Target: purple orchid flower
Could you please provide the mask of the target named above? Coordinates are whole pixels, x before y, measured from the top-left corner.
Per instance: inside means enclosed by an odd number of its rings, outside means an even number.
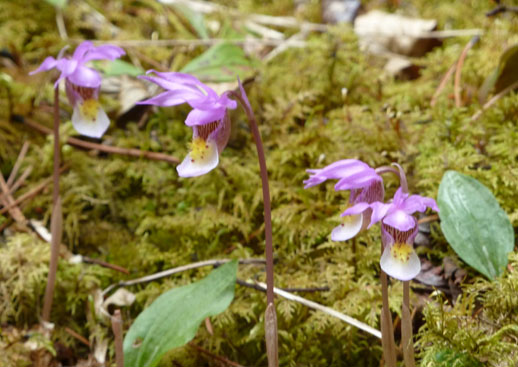
[[[389,275],[394,278],[404,281],[412,279],[419,274],[421,267],[420,260],[413,247],[414,240],[418,232],[418,224],[416,219],[412,217],[414,224],[408,231],[401,231],[382,222],[381,226],[382,236],[383,252],[380,261],[380,265],[382,270]]]
[[[339,179],[335,186],[335,191],[344,190],[351,190],[349,201],[349,205],[359,209],[361,205],[363,209],[358,211],[351,215],[343,215],[343,223],[333,229],[331,236],[332,241],[345,241],[355,236],[369,224],[372,211],[370,204],[374,202],[383,200],[384,194],[383,181],[381,177],[377,174],[375,170],[363,162],[353,159],[339,160],[322,169],[311,169],[306,171],[311,174],[310,178],[304,181],[305,188],[309,188],[324,182],[329,179]]]
[[[192,177],[202,175],[214,169],[219,164],[219,155],[225,147],[230,136],[230,120],[226,109],[233,109],[237,108],[237,102],[228,98],[227,93],[224,93],[220,96],[212,89],[193,76],[187,74],[175,72],[158,72],[150,69],[146,74],[153,73],[158,76],[140,76],[140,77],[156,84],[166,90],[154,97],[144,101],[139,102],[139,104],[150,104],[165,107],[187,103],[193,108],[185,120],[185,124],[193,128],[193,138],[189,152],[177,169],[179,176],[184,177]]]
[[[371,221],[369,227],[375,223],[381,221],[382,239],[384,250],[380,261],[381,267],[387,274],[397,279],[404,281],[414,278],[420,271],[421,265],[418,257],[413,247],[413,243],[418,230],[418,226],[416,218],[412,215],[416,212],[424,212],[428,207],[437,212],[439,211],[434,199],[417,195],[409,195],[400,187],[396,192],[391,203],[374,202],[368,205],[372,210]],[[343,213],[346,215],[352,215],[365,210],[365,203],[360,203],[348,209]]]
[[[74,127],[80,134],[91,137],[100,138],[109,127],[110,121],[108,117],[98,102],[98,96],[101,84],[101,77],[98,71],[84,65],[93,60],[113,60],[120,57],[125,54],[124,50],[119,47],[111,45],[105,45],[96,47],[89,41],[83,41],[76,49],[71,58],[62,56],[67,47],[61,50],[57,59],[48,56],[39,67],[28,75],[32,75],[44,71],[50,70],[54,68],[58,69],[61,73],[54,85],[57,88],[61,80],[65,79],[67,96],[73,108],[72,122]]]

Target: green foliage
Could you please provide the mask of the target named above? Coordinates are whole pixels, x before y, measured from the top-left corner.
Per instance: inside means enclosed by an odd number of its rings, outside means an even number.
[[[434,302],[430,302],[424,309],[425,323],[420,330],[418,346],[421,348],[422,366],[427,367],[452,366],[463,367],[484,365],[507,366],[514,366],[518,357],[518,348],[516,342],[518,335],[518,328],[516,324],[518,317],[518,298],[516,291],[516,286],[518,279],[518,273],[513,270],[492,282],[479,278],[476,283],[465,287],[464,294],[459,297],[453,306],[447,304],[439,293]],[[513,253],[510,257],[510,264],[513,268],[518,265],[518,255]]]
[[[135,319],[124,339],[124,361],[129,366],[156,366],[164,354],[171,349],[184,345],[193,339],[201,322],[207,317],[217,315],[226,309],[233,300],[236,280],[237,261],[232,261],[211,272],[205,279],[185,286],[176,288],[164,293],[159,297]]]
[[[506,213],[502,210],[492,193],[483,185],[471,177],[452,171],[447,171],[441,182],[437,201],[440,209],[439,215],[441,219],[441,228],[446,238],[455,251],[463,260],[489,278],[493,279],[502,273],[507,265],[507,257],[514,247],[514,233]]]
[[[461,76],[466,106],[457,110],[449,98],[454,88],[448,84],[434,108],[428,104],[442,76],[457,59],[467,39],[452,38],[416,62],[422,67],[422,76],[416,81],[399,81],[382,73],[377,60],[359,51],[357,39],[349,26],[338,25],[321,34],[311,32],[306,48],[289,49],[253,70],[256,79],[246,86],[264,141],[271,184],[277,287],[329,286],[329,291],[303,295],[378,327],[381,304],[379,269],[380,237],[376,228],[364,233],[352,243],[333,243],[327,239],[348,199],[347,194],[333,192],[331,183],[304,191],[302,184],[308,168],[317,168],[346,157],[359,158],[376,167],[397,161],[407,170],[411,192],[436,197],[439,182],[448,169],[472,176],[490,189],[516,229],[518,222],[517,116],[518,100],[514,94],[502,99],[474,123],[469,118],[479,107],[472,96],[497,63],[506,45],[517,43],[516,21],[484,17],[492,2],[417,1],[401,7],[403,13],[438,19],[441,28],[484,28],[481,44],[469,52]],[[79,150],[63,144],[63,161],[71,167],[60,177],[64,217],[64,243],[71,252],[101,259],[128,268],[129,276],[93,265],[60,263],[53,319],[57,324],[56,340],[72,347],[84,359],[89,351],[61,330],[68,326],[87,337],[112,339],[108,325],[88,310],[98,289],[123,279],[134,278],[198,260],[213,258],[247,258],[264,256],[263,213],[255,149],[242,112],[232,111],[232,136],[216,170],[195,179],[179,179],[172,164]],[[52,73],[27,76],[47,55],[55,56],[64,45],[56,30],[55,8],[44,2],[0,1],[0,31],[3,47],[23,59],[23,67],[0,65],[0,71],[12,79],[0,86],[0,169],[6,178],[25,139],[33,143],[21,169],[32,166],[34,171],[16,196],[21,195],[52,174],[52,141],[20,123],[9,122],[9,111],[51,125]],[[498,360],[498,354],[517,358],[510,344],[517,336],[510,325],[517,323],[516,273],[508,271],[491,283],[481,279],[465,287],[465,295],[452,307],[442,297],[425,307],[424,325],[418,338],[423,366],[454,365],[469,366]],[[325,315],[287,301],[278,300],[278,312],[282,366],[379,366],[381,350],[378,340]],[[202,34],[200,23],[188,23],[177,11],[154,0],[110,2],[95,0],[67,6],[63,11],[69,39],[189,39]],[[36,322],[45,285],[48,245],[28,235],[10,235],[0,238],[0,320],[22,330]],[[212,319],[214,336],[201,327],[194,340],[197,345],[246,366],[264,366],[264,293],[237,286],[233,303],[226,311]],[[180,158],[186,154],[192,131],[183,124],[188,107],[158,109],[142,129],[136,122],[113,124],[102,142],[116,146],[164,152]],[[158,47],[151,43],[145,47],[130,47],[125,62],[139,61],[143,69],[154,68],[156,63],[177,71],[208,50],[204,47]],[[296,15],[302,20],[320,22],[320,2],[220,0],[238,11],[278,15]],[[207,275],[209,269],[200,269],[128,289],[137,295],[135,304],[124,310],[125,328],[161,293]],[[204,25],[217,23],[222,27],[206,27],[211,37],[243,37],[238,18],[225,14],[206,14]],[[162,365],[214,365],[214,360],[186,346],[171,351],[162,361]],[[51,187],[24,204],[23,211],[28,218],[50,222]],[[439,264],[444,256],[454,256],[438,226],[433,224],[430,249],[418,248],[418,252]],[[238,279],[265,281],[264,268],[248,265],[239,267]],[[68,121],[71,110],[62,94],[63,137],[74,134]],[[394,316],[400,311],[401,284],[391,284],[391,303]],[[114,121],[119,103],[110,95],[102,95]],[[0,365],[23,349],[17,343],[0,357]],[[387,197],[395,191],[397,182],[387,175]],[[2,343],[9,342],[7,330],[2,330]],[[376,4],[365,2],[367,11]]]

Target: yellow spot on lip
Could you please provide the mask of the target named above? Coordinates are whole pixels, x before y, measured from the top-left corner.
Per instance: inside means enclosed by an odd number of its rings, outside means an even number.
[[[191,153],[190,151],[191,161],[193,162],[198,161],[202,161],[207,157],[209,157],[211,152],[210,151],[211,148],[209,144],[203,139],[199,137],[197,137],[190,143],[190,147]]]
[[[87,120],[92,121],[90,122],[95,122],[97,117],[99,106],[99,102],[95,99],[87,99],[80,104],[79,109],[82,116]]]
[[[406,243],[397,243],[392,246],[391,250],[391,256],[395,259],[401,262],[405,263],[409,261],[411,253],[413,252],[413,247]]]

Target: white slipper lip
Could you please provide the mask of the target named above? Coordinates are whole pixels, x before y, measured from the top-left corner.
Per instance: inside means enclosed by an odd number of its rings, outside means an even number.
[[[348,221],[345,222],[334,228],[331,234],[331,240],[336,241],[345,241],[350,239],[354,237],[361,231],[363,224],[363,214],[362,213],[358,214],[352,215],[346,217],[350,217]]]
[[[204,159],[195,161],[192,158],[190,153],[186,156],[182,162],[176,167],[178,173],[180,177],[196,177],[207,173],[214,169],[218,165],[219,161],[219,157],[218,150],[216,144],[213,140],[206,141],[209,146],[210,155]]]
[[[110,124],[110,120],[103,109],[100,106],[97,111],[96,119],[92,120],[85,117],[80,111],[79,102],[74,108],[72,118],[72,123],[76,131],[80,134],[88,137],[97,138],[101,138],[107,130]]]

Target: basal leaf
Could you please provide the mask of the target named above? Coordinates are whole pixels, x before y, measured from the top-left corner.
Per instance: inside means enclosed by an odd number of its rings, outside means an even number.
[[[492,193],[483,185],[475,179],[466,175],[453,171],[448,171],[444,175],[439,188],[438,198],[439,214],[441,221],[441,228],[448,242],[463,261],[489,278],[493,279],[502,273],[507,264],[507,254],[514,249],[514,234],[512,226],[507,215],[499,205]]]
[[[243,50],[238,46],[228,43],[221,43],[213,46],[199,56],[195,58],[184,67],[181,72],[193,74],[205,82],[222,82],[235,81],[238,75],[243,80],[251,73],[253,64],[245,55]]]
[[[190,24],[196,32],[200,38],[205,39],[209,39],[209,34],[205,23],[205,19],[202,13],[197,12],[182,4],[174,4],[173,6],[177,11],[183,15]]]
[[[135,76],[142,75],[146,72],[140,68],[135,66],[132,64],[122,60],[117,59],[112,61],[98,61],[94,63],[97,68],[102,71],[105,76],[113,76],[126,75]]]
[[[505,50],[504,52],[500,57],[499,64],[497,68],[487,76],[483,84],[479,90],[479,102],[483,104],[486,100],[489,93],[492,89],[496,94],[518,81],[518,45],[513,45]]]
[[[221,313],[229,306],[234,296],[234,290],[236,279],[237,261],[232,261],[209,273],[207,277],[195,283],[170,290],[159,297],[139,315],[129,330],[124,340],[124,358],[126,367],[153,367],[157,365],[164,354],[171,349],[181,346],[193,339],[201,322],[207,317]]]
[[[69,0],[44,0],[47,2],[56,7],[60,8],[64,8],[66,5],[68,1]]]

